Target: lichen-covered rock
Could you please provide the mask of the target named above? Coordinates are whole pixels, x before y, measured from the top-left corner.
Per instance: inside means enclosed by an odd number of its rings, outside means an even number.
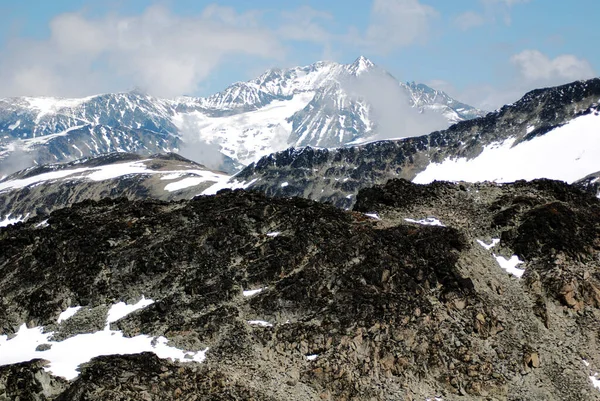
[[[110,325],[128,335],[164,336],[174,345],[191,351],[209,348],[204,363],[175,363],[147,354],[97,357],[81,367],[81,376],[56,390],[60,400],[248,399],[299,400],[423,400],[428,398],[488,400],[600,400],[600,392],[593,388],[589,376],[600,370],[600,351],[597,341],[599,322],[598,250],[599,200],[565,184],[546,180],[502,185],[435,183],[424,187],[399,179],[361,192],[353,212],[303,199],[268,198],[256,192],[224,191],[215,196],[174,203],[118,200],[88,201],[52,213],[45,228],[36,228],[37,219],[0,229],[0,334],[11,335],[23,322],[54,329],[57,341],[86,330],[97,330],[108,305],[120,301],[136,301],[143,295],[156,302]],[[496,259],[516,254],[523,260],[522,280],[502,270]],[[57,324],[57,317],[67,306],[84,306],[70,321]],[[248,297],[242,293],[247,289],[263,289]],[[493,238],[502,239],[498,245],[484,248]],[[376,213],[380,220],[362,213]],[[414,224],[419,221],[444,225]]]

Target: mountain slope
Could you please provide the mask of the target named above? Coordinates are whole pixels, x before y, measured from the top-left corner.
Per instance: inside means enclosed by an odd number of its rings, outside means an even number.
[[[72,163],[47,165],[27,169],[14,174],[0,181],[0,226],[38,215],[45,215],[56,209],[86,200],[99,200],[105,197],[125,197],[132,200],[152,198],[168,201],[173,200],[188,199],[201,193],[215,193],[211,188],[220,188],[229,178],[227,174],[212,171],[200,165],[175,154],[156,155],[145,157],[136,154],[114,153],[95,158],[80,160]]]
[[[458,123],[443,131],[438,131],[424,136],[393,141],[379,141],[360,146],[332,150],[308,148],[288,150],[268,156],[249,166],[235,176],[238,181],[252,182],[251,188],[276,196],[298,196],[328,202],[347,208],[351,206],[359,189],[395,178],[416,179],[422,183],[438,179],[477,181],[511,181],[519,179],[546,178],[560,179],[572,182],[600,170],[600,148],[600,119],[598,106],[600,98],[600,78],[530,92],[518,101],[484,117]]]
[[[600,228],[600,201],[565,184],[544,180],[503,185],[437,183],[424,186],[393,179],[387,185],[361,191],[353,213],[304,199],[269,199],[258,193],[233,191],[176,203],[117,200],[89,201],[52,213],[43,226],[41,218],[0,229],[0,362],[0,391],[0,397],[12,399],[27,392],[41,400],[199,399],[332,400],[442,399],[447,400],[600,400],[593,378],[600,369],[600,350],[595,334],[600,323],[600,283],[597,276]],[[78,344],[82,352],[59,353]]]
[[[363,82],[373,75],[385,77],[385,88],[392,88],[399,109],[415,109],[410,113],[418,117],[422,111],[441,116],[435,128],[442,128],[451,123],[484,114],[480,111],[456,101],[444,94],[423,85],[403,84],[363,57],[348,65],[329,62],[319,62],[309,66],[272,70],[251,81],[235,83],[221,92],[205,98],[184,97],[176,99],[160,99],[136,92],[99,95],[80,99],[34,98],[20,98],[0,99],[0,170],[18,170],[10,166],[62,162],[116,151],[145,154],[161,152],[180,152],[211,168],[232,171],[241,164],[246,165],[267,154],[293,146],[339,146],[367,139],[379,134],[378,118],[385,120],[361,93],[355,93],[356,82]],[[413,128],[395,131],[393,136],[410,136],[422,133]],[[218,151],[224,154],[219,158],[214,156]],[[207,149],[201,153],[195,149]]]

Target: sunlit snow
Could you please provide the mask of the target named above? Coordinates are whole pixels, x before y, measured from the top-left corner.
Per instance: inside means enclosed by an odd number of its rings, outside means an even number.
[[[243,296],[248,297],[255,295],[263,291],[265,289],[263,288],[258,288],[260,289],[248,290],[244,290],[243,292]]]
[[[600,117],[593,113],[575,118],[567,124],[557,128],[546,134],[521,143],[512,147],[516,139],[512,138],[486,146],[481,154],[473,159],[462,158],[445,160],[441,163],[433,163],[415,177],[413,182],[423,184],[437,180],[477,182],[482,181],[510,182],[521,179],[547,178],[566,181],[570,183],[600,170]]]
[[[490,244],[486,244],[486,243],[480,240],[477,240],[478,243],[487,250],[489,250],[496,246],[500,241],[500,239],[492,239],[492,241]]]
[[[517,267],[519,264],[525,263],[519,259],[518,256],[514,255],[509,259],[493,254],[501,268],[508,272],[508,273],[513,275],[519,278],[522,276],[526,269],[521,269]]]
[[[203,191],[200,195],[215,195],[219,191],[223,189],[244,189],[248,187],[259,179],[254,179],[248,182],[241,182],[236,180],[230,181],[225,177]]]
[[[75,307],[69,307],[58,316],[57,322],[60,323],[67,320],[76,314],[81,308],[81,306],[77,306]]]
[[[22,221],[25,219],[21,216],[12,218],[11,219],[10,214],[0,220],[0,227],[5,227]]]
[[[409,218],[408,218],[403,219],[408,222],[413,223],[424,225],[437,226],[445,227],[445,226],[441,221],[434,217],[426,217],[428,218],[417,220]]]
[[[181,190],[192,186],[196,186],[207,181],[207,177],[188,177],[179,181],[167,184],[163,189],[170,192]]]
[[[263,327],[271,327],[274,325],[270,323],[265,321],[259,320],[250,320],[247,322],[251,325],[255,325]]]
[[[288,139],[292,130],[292,122],[290,118],[297,112],[301,110],[313,99],[315,91],[294,94],[290,100],[277,100],[257,110],[220,117],[216,117],[197,111],[175,114],[172,119],[174,125],[190,139],[218,145],[222,153],[237,160],[241,163],[247,165],[268,154],[286,149],[290,146]]]
[[[378,214],[374,213],[365,213],[364,215],[371,218],[378,220],[381,220]]]
[[[230,177],[224,174],[220,174],[205,170],[193,169],[177,171],[165,171],[149,169],[144,163],[150,160],[141,160],[132,162],[111,164],[97,167],[84,167],[72,169],[59,170],[41,174],[26,178],[7,181],[0,183],[0,191],[14,189],[19,189],[42,182],[64,179],[74,180],[75,179],[85,179],[95,181],[102,181],[116,178],[132,174],[151,174],[160,175],[171,179],[177,174],[178,176],[183,174],[192,175],[196,175],[174,183],[167,184],[165,188],[168,191],[173,191],[193,185],[197,185],[202,182],[214,182],[223,185]]]
[[[21,325],[15,337],[9,340],[7,336],[0,336],[0,366],[10,364],[27,361],[36,358],[46,359],[51,363],[45,369],[53,374],[70,379],[77,377],[79,373],[77,369],[79,365],[101,355],[126,354],[133,354],[149,351],[154,352],[159,358],[169,358],[182,362],[202,362],[205,358],[208,348],[201,351],[186,351],[167,345],[168,340],[163,337],[154,337],[146,335],[140,335],[133,337],[124,337],[121,331],[110,330],[110,323],[152,303],[152,301],[144,298],[134,305],[127,305],[121,301],[110,308],[104,330],[92,333],[80,334],[61,341],[50,341],[53,332],[44,333],[42,327],[27,328],[25,324]],[[78,307],[70,307],[59,316],[59,323],[72,316]],[[43,351],[36,351],[36,347],[43,344],[50,344],[50,349]]]
[[[137,310],[142,309],[154,303],[154,301],[146,298],[142,296],[141,300],[135,304],[129,305],[122,301],[115,304],[111,307],[108,313],[107,318],[107,325],[113,322],[115,322]]]
[[[589,376],[590,380],[592,381],[592,385],[597,389],[600,390],[600,380],[598,377],[598,373],[594,373],[594,374]]]

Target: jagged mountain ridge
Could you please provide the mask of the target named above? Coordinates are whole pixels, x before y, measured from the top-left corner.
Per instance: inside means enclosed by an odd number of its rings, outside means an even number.
[[[469,181],[509,181],[547,177],[573,182],[581,179],[579,186],[593,192],[598,184],[593,177],[582,179],[600,169],[594,154],[600,153],[598,135],[600,123],[597,106],[600,98],[600,80],[596,79],[530,92],[520,100],[482,118],[466,121],[453,126],[447,130],[420,137],[389,141],[379,141],[359,146],[350,146],[334,150],[309,148],[291,149],[267,156],[242,171],[220,187],[248,187],[265,193],[270,196],[299,196],[334,204],[344,209],[354,205],[356,194],[360,189],[398,177],[425,182],[438,178]],[[36,201],[24,202],[17,189],[0,194],[0,218],[35,215],[31,206]],[[58,198],[43,197],[37,200],[44,204],[47,211],[67,206]],[[499,165],[487,165],[470,167],[469,163],[488,157],[490,151]],[[205,187],[191,188],[188,195],[201,194]],[[457,163],[464,163],[462,170],[454,171]],[[543,142],[552,138],[560,142],[549,143]],[[509,152],[528,149],[518,155]],[[498,156],[495,151],[507,152]],[[47,187],[52,188],[54,184],[48,182]],[[58,188],[43,190],[62,191]],[[117,191],[110,196],[119,196]]]
[[[359,98],[348,95],[340,83],[375,71],[386,76],[406,94],[407,102],[421,110],[445,114],[451,123],[483,113],[464,105],[428,87],[402,84],[362,57],[348,65],[329,62],[319,62],[309,66],[280,70],[270,70],[252,81],[235,83],[221,92],[205,98],[158,99],[136,91],[125,93],[101,95],[78,99],[34,98],[18,98],[0,99],[0,159],[5,159],[18,150],[29,152],[38,163],[60,162],[115,151],[149,154],[159,152],[179,151],[188,144],[200,141],[215,144],[225,156],[245,165],[261,156],[291,146],[305,145],[320,146],[340,146],[350,141],[368,137],[377,131],[377,122],[368,117],[369,105]],[[348,119],[347,124],[327,124],[327,129],[320,131],[318,136],[303,141],[307,132],[324,125],[324,115],[318,110],[328,110]],[[347,98],[348,107],[329,107],[339,98]],[[437,95],[422,97],[422,91]],[[230,171],[235,167],[229,161]],[[399,136],[412,134],[399,132]]]
[[[600,350],[595,336],[600,320],[600,283],[597,278],[600,201],[564,183],[542,180],[505,185],[437,183],[419,186],[403,180],[391,180],[387,185],[360,191],[354,212],[302,199],[268,198],[256,192],[233,191],[176,203],[117,200],[89,201],[52,213],[43,226],[41,218],[0,229],[0,351],[18,342],[25,353],[48,359],[0,366],[0,397],[30,396],[40,400],[201,399],[337,400],[442,399],[446,401],[493,399],[520,400],[600,400],[592,380],[600,368]],[[151,353],[99,356],[84,364],[78,377],[69,381],[51,375],[62,366],[50,355],[63,344],[83,340],[87,334],[103,339],[90,348],[104,349],[106,338],[155,339],[156,354],[164,336],[170,346],[195,352],[206,349],[203,362],[170,362]],[[135,303],[145,295],[146,306],[113,321],[106,317],[119,300]],[[519,276],[505,272],[500,262],[520,257]],[[36,332],[40,343],[28,342],[26,336]],[[81,306],[65,319],[62,312]],[[438,226],[429,226],[435,216]]]
[[[507,181],[547,177],[574,182],[600,169],[600,159],[594,156],[600,153],[600,122],[598,106],[600,102],[600,79],[585,80],[557,87],[535,90],[527,94],[520,100],[483,117],[458,123],[445,130],[418,137],[394,141],[380,141],[358,146],[331,150],[310,148],[291,149],[264,157],[235,176],[237,180],[251,183],[250,187],[272,196],[299,196],[335,204],[347,208],[351,206],[359,189],[395,178],[417,179],[426,182],[436,179],[476,181],[491,180]],[[488,156],[490,151],[495,164],[470,166],[469,161]],[[503,174],[512,164],[516,165],[504,179]],[[528,150],[511,156],[511,150],[519,151]],[[561,160],[560,153],[565,152],[568,158]],[[504,150],[503,154],[494,153],[497,149]],[[462,170],[456,170],[456,164],[461,166]],[[553,157],[545,157],[546,152]]]

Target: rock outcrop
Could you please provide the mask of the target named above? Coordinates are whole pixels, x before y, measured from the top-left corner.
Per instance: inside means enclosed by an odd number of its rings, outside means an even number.
[[[142,334],[165,337],[175,346],[191,350],[208,349],[204,362],[177,363],[149,354],[100,356],[83,365],[79,377],[68,382],[41,371],[42,361],[0,367],[0,397],[12,398],[15,381],[40,400],[258,399],[263,400],[428,400],[600,400],[600,393],[589,378],[600,370],[598,335],[600,316],[600,203],[597,198],[563,183],[545,180],[502,185],[437,183],[423,186],[393,179],[388,184],[360,191],[353,212],[300,198],[267,198],[261,193],[224,190],[215,196],[177,202],[113,200],[86,201],[52,213],[43,227],[39,217],[0,230],[0,335],[7,335],[6,347],[22,323],[55,332],[56,341],[100,329],[109,305],[119,301],[136,301],[144,296],[156,302],[109,325],[130,337]],[[520,257],[521,279],[504,271],[497,261]],[[83,306],[71,319],[58,323],[59,313],[72,306]]]

